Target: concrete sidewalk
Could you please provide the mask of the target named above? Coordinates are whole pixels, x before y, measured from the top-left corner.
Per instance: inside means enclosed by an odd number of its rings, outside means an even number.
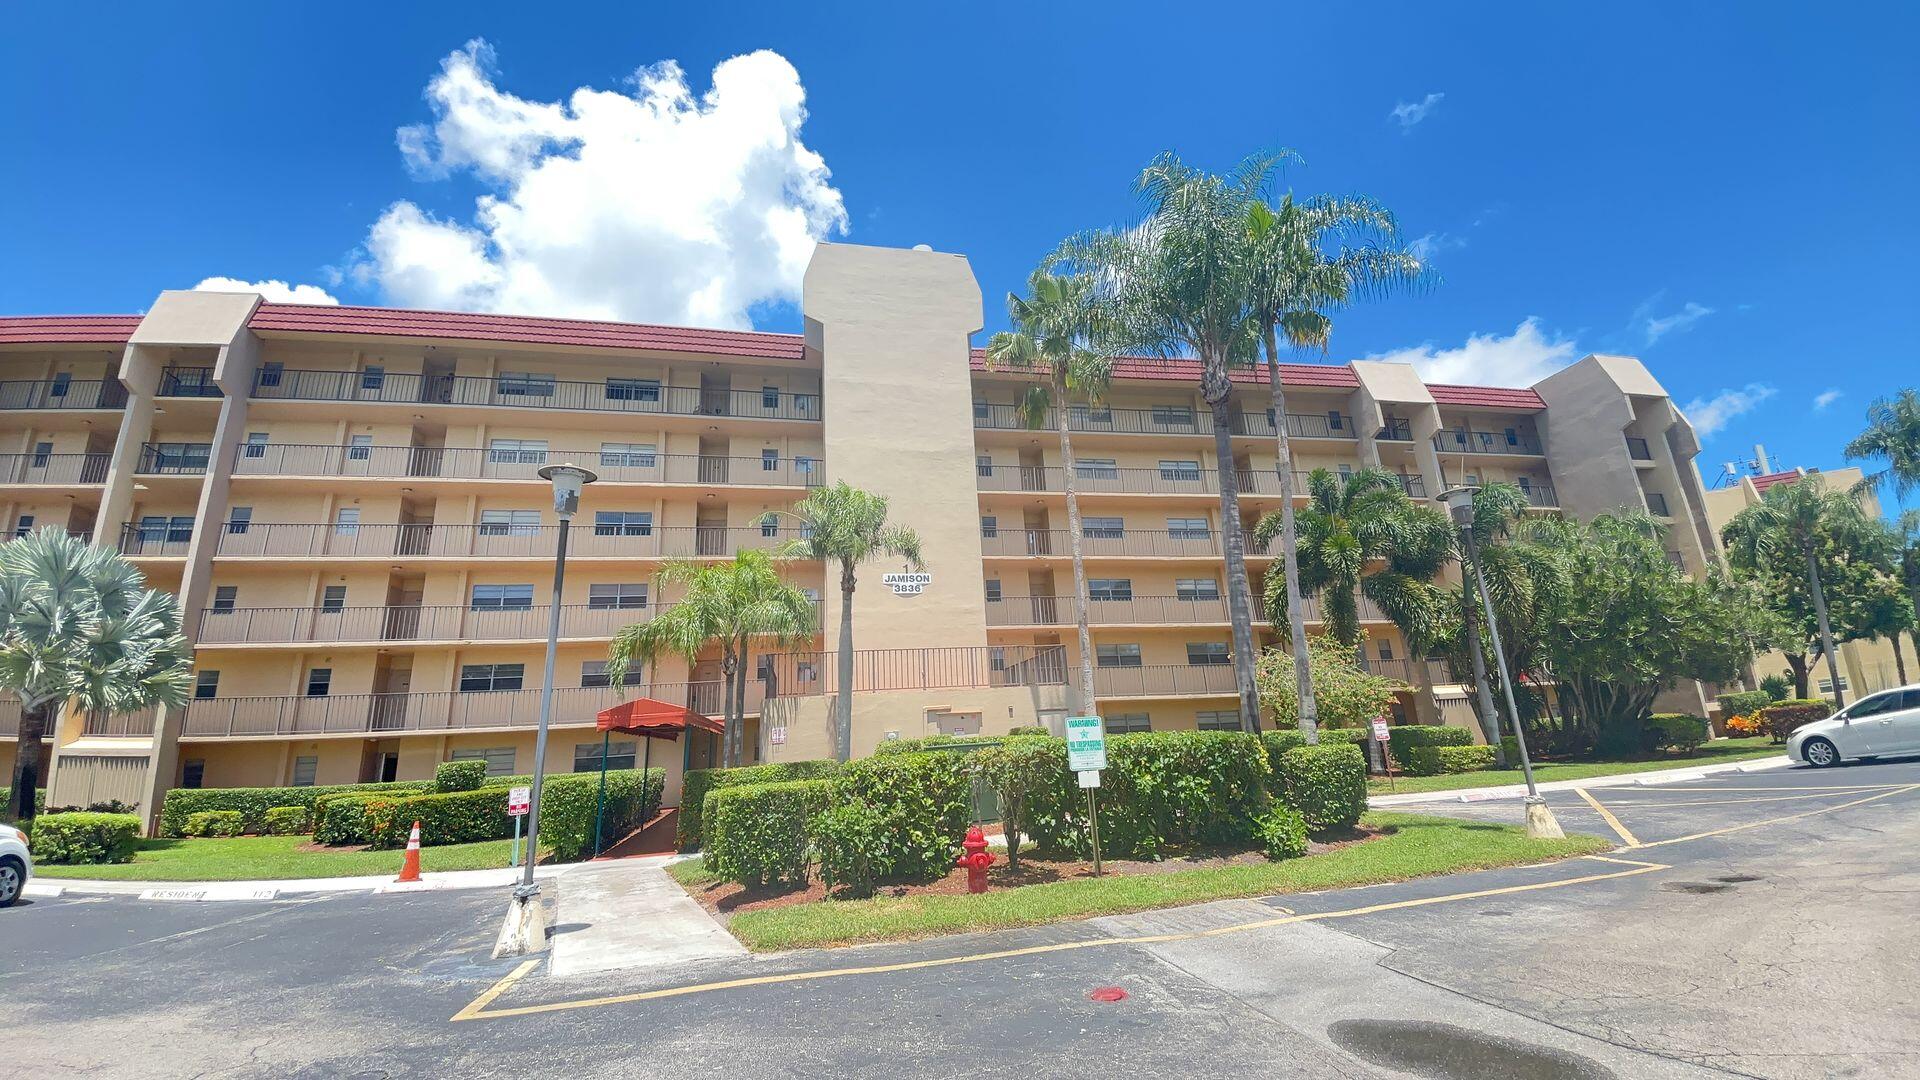
[[[425,873],[419,883],[397,883],[392,875],[369,875],[329,878],[228,881],[130,881],[35,877],[21,894],[30,898],[56,898],[66,893],[139,896],[151,899],[203,900],[249,900],[272,899],[280,895],[328,893],[404,893],[506,887],[518,881],[522,871],[518,867]],[[579,870],[584,863],[535,867],[535,880],[551,880]]]
[[[1718,765],[1645,771],[1539,783],[1536,787],[1543,792],[1575,789],[1679,783],[1727,773],[1749,773],[1789,767],[1793,762],[1783,755]],[[1445,801],[1471,802],[1524,797],[1528,791],[1523,783],[1474,788],[1452,789],[1371,796],[1368,801],[1370,807],[1379,808]]]
[[[676,857],[667,855],[627,859],[611,863],[589,864],[566,877],[560,884],[551,940],[551,976],[566,977],[624,969],[657,967],[693,961],[746,955],[746,949],[664,872]]]

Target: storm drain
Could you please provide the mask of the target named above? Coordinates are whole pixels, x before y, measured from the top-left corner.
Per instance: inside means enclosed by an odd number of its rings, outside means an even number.
[[[1374,1064],[1437,1080],[1611,1080],[1616,1074],[1598,1062],[1576,1054],[1515,1039],[1434,1022],[1357,1019],[1338,1021],[1327,1030],[1334,1044]]]

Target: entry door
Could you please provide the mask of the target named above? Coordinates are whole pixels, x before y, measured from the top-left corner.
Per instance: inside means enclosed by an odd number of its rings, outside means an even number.
[[[394,782],[397,778],[398,752],[387,752],[382,754],[379,775],[380,782]]]

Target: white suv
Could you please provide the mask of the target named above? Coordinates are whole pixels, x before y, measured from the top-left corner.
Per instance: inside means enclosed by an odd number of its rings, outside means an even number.
[[[1883,691],[1866,697],[1830,717],[1798,728],[1788,739],[1787,752],[1792,759],[1817,767],[1829,767],[1844,760],[1920,754],[1920,684]]]
[[[25,835],[12,826],[0,824],[0,908],[12,905],[21,895],[32,874],[32,860]]]

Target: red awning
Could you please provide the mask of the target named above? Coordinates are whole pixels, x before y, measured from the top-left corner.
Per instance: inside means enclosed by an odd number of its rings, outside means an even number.
[[[600,712],[597,718],[597,729],[603,732],[613,732],[673,740],[677,739],[681,731],[691,729],[719,733],[723,731],[722,723],[681,705],[643,697],[614,706]]]

